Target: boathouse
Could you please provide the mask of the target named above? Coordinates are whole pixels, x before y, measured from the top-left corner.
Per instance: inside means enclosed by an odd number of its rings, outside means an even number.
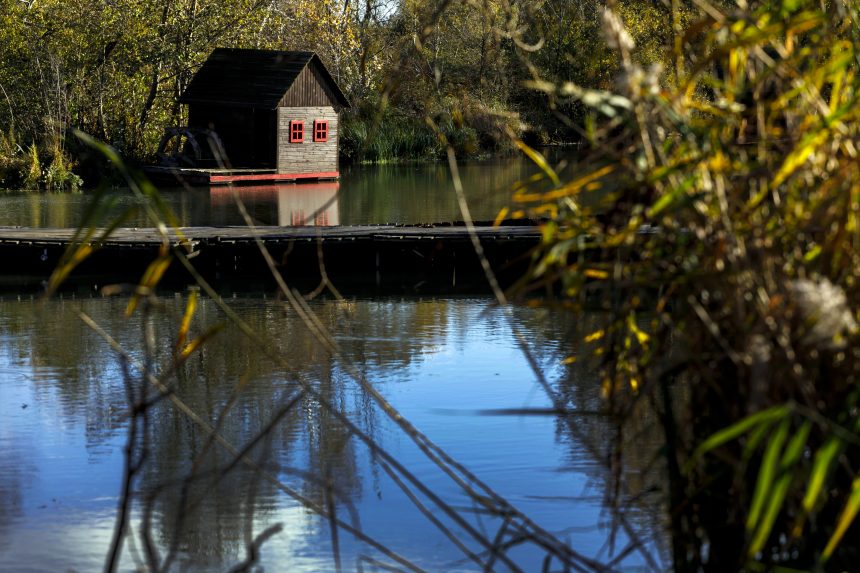
[[[196,74],[181,97],[179,102],[188,106],[189,128],[214,131],[218,135],[230,166],[235,169],[256,170],[263,177],[266,173],[278,175],[277,179],[337,178],[338,174],[338,113],[349,106],[348,101],[318,56],[314,52],[218,48],[214,50]]]

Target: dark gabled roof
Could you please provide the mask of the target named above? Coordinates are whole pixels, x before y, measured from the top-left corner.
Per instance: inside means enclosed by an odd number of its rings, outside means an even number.
[[[313,65],[326,85],[326,91],[335,99],[333,103],[343,107],[349,107],[348,101],[318,56],[312,52],[216,48],[194,77],[180,99],[183,104],[196,103],[248,107],[260,109],[275,109],[301,72],[309,65]]]

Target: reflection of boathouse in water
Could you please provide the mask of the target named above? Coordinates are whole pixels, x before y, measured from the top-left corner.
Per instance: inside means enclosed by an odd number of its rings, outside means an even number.
[[[250,214],[254,215],[255,207],[259,207],[263,213],[259,218],[263,224],[282,226],[339,226],[338,182],[330,181],[298,185],[286,184],[273,184],[254,186],[243,186],[234,188]],[[233,211],[235,204],[231,189],[224,187],[211,187],[210,192],[211,206],[215,209],[223,208]],[[262,219],[271,217],[273,205],[277,205],[277,221]]]
[[[338,177],[339,112],[349,106],[348,101],[318,56],[311,52],[281,51],[218,48],[212,52],[180,98],[180,103],[188,105],[188,127],[168,129],[158,150],[163,165],[149,170],[152,175],[172,175],[193,183],[224,184],[229,183],[334,179]]]

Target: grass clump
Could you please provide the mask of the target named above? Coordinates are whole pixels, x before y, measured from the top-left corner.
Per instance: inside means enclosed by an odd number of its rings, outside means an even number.
[[[73,170],[76,164],[60,146],[53,146],[47,151],[41,151],[35,143],[31,143],[25,150],[17,140],[14,130],[10,130],[8,134],[0,133],[0,188],[34,190],[61,191],[77,191],[83,186],[83,181]]]

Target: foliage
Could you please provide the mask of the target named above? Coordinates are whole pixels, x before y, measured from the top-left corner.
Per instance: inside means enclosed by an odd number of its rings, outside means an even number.
[[[0,129],[14,129],[24,143],[35,143],[44,155],[50,150],[63,148],[68,127],[78,128],[110,142],[129,157],[144,158],[153,153],[164,127],[184,121],[177,100],[197,68],[215,46],[269,47],[319,50],[338,71],[337,61],[354,50],[354,42],[345,27],[344,16],[329,18],[333,3],[289,3],[290,13],[282,3],[259,0],[163,0],[153,3],[128,0],[106,3],[87,0],[34,2],[2,1],[0,20],[0,96],[9,113],[0,116]],[[293,12],[304,15],[300,20],[290,19]]]
[[[528,212],[554,215],[530,277],[532,287],[556,286],[566,308],[598,303],[610,310],[607,326],[585,338],[602,360],[603,393],[622,434],[633,422],[629,415],[639,403],[652,405],[660,419],[675,569],[681,571],[770,570],[775,567],[851,569],[857,561],[857,526],[851,526],[860,506],[857,460],[860,356],[857,343],[860,193],[857,152],[860,142],[857,16],[851,4],[798,0],[745,4],[723,12],[710,4],[688,25],[686,12],[674,11],[668,69],[639,65],[654,57],[637,55],[637,40],[624,24],[631,22],[624,3],[603,14],[603,31],[621,70],[617,91],[537,78],[534,84],[557,102],[576,102],[601,119],[581,125],[591,149],[575,179],[559,181],[540,155],[532,153],[548,174],[542,183],[519,189],[516,198]]]
[[[106,141],[132,160],[151,160],[164,127],[185,123],[184,111],[177,101],[196,70],[215,46],[311,50],[319,53],[354,105],[347,119],[357,124],[378,124],[377,111],[382,106],[411,126],[393,139],[417,136],[415,143],[380,143],[382,157],[402,151],[406,157],[439,155],[425,152],[428,132],[418,126],[428,119],[443,123],[458,115],[468,128],[456,131],[464,150],[474,142],[483,152],[505,146],[505,130],[532,132],[545,141],[569,140],[576,133],[558,122],[554,111],[521,84],[538,73],[551,79],[607,88],[614,68],[609,50],[594,50],[599,36],[599,5],[596,0],[525,3],[490,0],[368,2],[292,0],[119,0],[107,3],[91,0],[22,2],[15,0],[0,0],[0,133],[14,130],[23,148],[35,143],[40,156],[52,161],[56,148],[65,151],[67,129],[77,128]],[[660,58],[656,47],[664,42],[666,9],[625,1],[622,12],[638,24],[633,35],[650,47],[642,53],[648,61]],[[103,168],[73,158],[89,179]],[[530,63],[524,64],[520,49],[540,49]],[[583,114],[585,108],[560,106],[566,113]],[[347,146],[346,158],[354,156],[355,145]],[[368,133],[389,137],[383,131],[371,128]]]
[[[42,171],[37,149],[35,145],[31,145],[26,156],[26,162],[24,163],[25,169],[23,181],[25,186],[32,188],[36,187],[41,179]]]
[[[57,150],[53,155],[51,162],[45,170],[43,176],[45,189],[56,191],[67,190],[75,191],[79,190],[83,184],[83,180],[73,172],[74,164],[61,150]]]

